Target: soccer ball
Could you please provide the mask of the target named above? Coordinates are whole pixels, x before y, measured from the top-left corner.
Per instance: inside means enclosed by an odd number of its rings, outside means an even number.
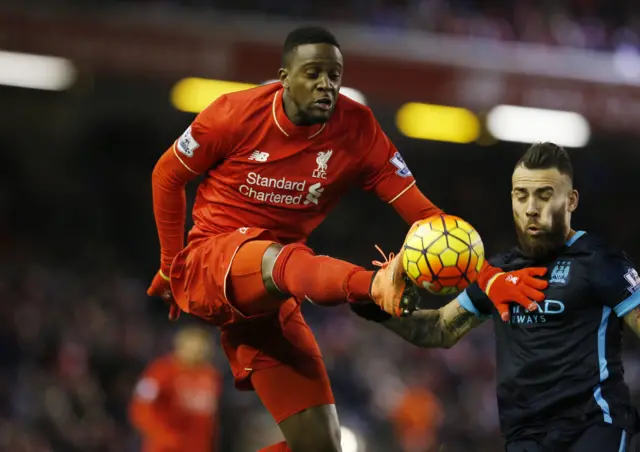
[[[417,285],[436,295],[445,295],[458,293],[475,281],[484,262],[484,247],[479,233],[468,223],[457,217],[449,215],[440,215],[416,222],[408,233],[403,246],[403,256],[402,260],[405,271],[409,278]]]

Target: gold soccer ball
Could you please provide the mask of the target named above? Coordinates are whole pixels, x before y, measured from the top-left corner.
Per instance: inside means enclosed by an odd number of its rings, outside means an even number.
[[[415,284],[436,295],[445,295],[458,293],[475,281],[484,262],[484,247],[479,233],[467,222],[457,217],[445,214],[428,218],[415,223],[407,234],[403,247],[403,265],[406,273]]]

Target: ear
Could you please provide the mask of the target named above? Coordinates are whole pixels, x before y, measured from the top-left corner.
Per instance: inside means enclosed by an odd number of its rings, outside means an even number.
[[[577,190],[573,189],[569,191],[568,199],[568,203],[567,208],[568,212],[572,213],[577,209],[579,200],[579,194]]]
[[[278,77],[280,81],[284,88],[288,88],[289,84],[289,72],[288,70],[284,68],[280,68],[278,72]]]

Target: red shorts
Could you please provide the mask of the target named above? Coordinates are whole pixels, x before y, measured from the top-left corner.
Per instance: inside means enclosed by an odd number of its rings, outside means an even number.
[[[278,422],[289,416],[312,406],[334,403],[320,350],[311,330],[303,319],[299,303],[293,298],[286,301],[278,310],[254,316],[246,316],[236,309],[227,297],[228,277],[233,260],[239,248],[245,243],[252,240],[277,240],[268,230],[254,228],[243,229],[194,240],[175,258],[171,270],[171,286],[176,302],[183,311],[202,318],[221,328],[221,343],[230,364],[237,388],[249,390],[254,389],[251,376],[256,380],[256,388],[264,404]]]

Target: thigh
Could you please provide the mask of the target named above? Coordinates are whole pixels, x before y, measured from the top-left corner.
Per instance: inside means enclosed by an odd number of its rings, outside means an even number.
[[[314,407],[334,404],[334,399],[325,367],[321,359],[311,358],[306,362],[299,362],[296,366],[280,365],[252,372],[251,381],[254,389],[267,409],[279,425],[297,414]]]
[[[232,232],[209,236],[191,242],[174,260],[170,274],[172,291],[176,302],[182,310],[205,320],[217,326],[223,326],[247,319],[229,302],[229,286],[228,282],[231,266],[239,250],[245,243],[257,240],[275,240],[274,236],[267,230],[255,228],[244,228]],[[260,282],[256,289],[263,288]]]
[[[587,428],[569,448],[569,452],[603,452],[607,451],[618,452],[625,452],[630,451],[629,447],[630,437],[624,429],[607,424],[597,424]]]
[[[309,374],[312,380],[317,380],[322,376],[322,381],[328,381],[318,345],[313,334],[304,319],[300,311],[300,305],[293,299],[288,299],[273,316],[230,325],[222,329],[221,342],[226,355],[229,360],[234,376],[236,388],[248,390],[253,389],[251,376],[260,371],[283,365],[291,369],[292,374],[303,376]]]
[[[256,392],[264,405],[278,424],[290,450],[294,452],[340,452],[340,427],[332,393],[324,364],[320,358],[310,358],[291,365],[281,365],[257,371],[251,375],[251,381]]]
[[[250,381],[263,403],[278,423],[306,409],[317,406],[334,404],[334,399],[326,369],[319,348],[311,331],[302,317],[298,306],[283,322],[282,330],[278,336],[273,338],[264,344],[257,355],[247,367],[252,369]]]

